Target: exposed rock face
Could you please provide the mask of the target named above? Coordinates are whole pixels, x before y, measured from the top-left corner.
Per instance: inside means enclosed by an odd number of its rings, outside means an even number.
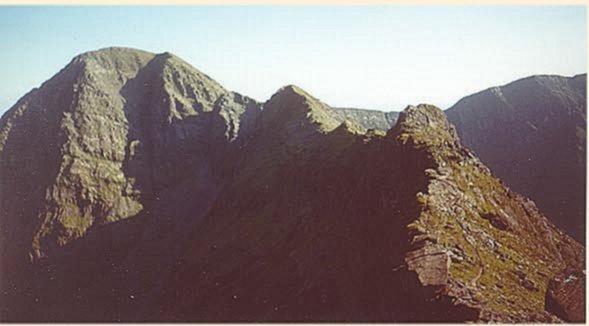
[[[568,317],[544,306],[549,281],[566,271],[584,269],[584,247],[553,226],[531,202],[503,185],[473,153],[461,146],[455,130],[442,111],[430,105],[409,106],[386,134],[372,131],[293,85],[284,87],[263,105],[227,90],[171,54],[156,55],[128,49],[108,49],[82,55],[44,85],[23,98],[0,121],[1,274],[1,320],[20,321],[294,321],[436,322],[449,321],[557,322]],[[562,306],[570,301],[557,294]]]
[[[579,244],[558,230],[540,213],[532,202],[514,193],[491,175],[490,171],[467,149],[459,145],[455,130],[442,117],[432,118],[443,113],[434,111],[428,114],[423,110],[408,110],[410,120],[402,114],[397,124],[413,132],[401,133],[398,137],[409,140],[417,147],[424,147],[436,164],[425,172],[431,177],[427,190],[417,196],[423,207],[420,217],[409,225],[416,235],[413,241],[420,243],[426,237],[425,245],[435,252],[445,251],[451,257],[449,284],[443,292],[462,304],[480,310],[479,318],[488,321],[520,322],[533,320],[540,321],[546,317],[542,311],[545,290],[548,282],[544,275],[572,266],[579,268],[584,265],[584,252]],[[496,216],[505,227],[498,227],[488,220],[487,215]],[[516,252],[527,252],[523,256]],[[527,285],[533,283],[533,288]]]
[[[190,227],[212,201],[220,185],[218,180],[229,172],[224,160],[230,160],[241,138],[245,137],[261,107],[251,99],[227,91],[207,76],[170,54],[156,55],[136,50],[113,48],[80,55],[53,78],[28,94],[4,115],[0,124],[0,177],[2,274],[14,273],[29,253],[30,259],[71,254],[80,246],[97,251],[111,243],[105,255],[116,256],[111,252],[139,240],[139,229],[132,223],[119,223],[126,219],[147,219],[140,227],[154,230],[143,232],[143,237],[160,237],[177,223],[183,228]],[[84,249],[80,260],[100,260],[106,257],[93,257]],[[14,284],[3,284],[3,288],[16,288]],[[157,243],[157,247],[168,249],[165,243]],[[182,237],[175,231],[174,240]],[[98,235],[84,237],[93,231]],[[105,227],[116,222],[118,227]],[[181,220],[189,214],[190,220]]]
[[[419,278],[420,283],[425,286],[444,286],[448,283],[449,270],[451,263],[450,256],[445,251],[432,247],[428,246],[409,252],[405,260],[408,270],[415,271]]]
[[[571,78],[556,76],[535,76],[516,81],[501,87],[496,87],[465,97],[447,111],[448,118],[456,127],[465,146],[475,151],[482,161],[490,167],[494,174],[515,190],[533,199],[551,221],[578,240],[584,242],[585,238],[585,178],[586,156],[586,73]]]
[[[395,123],[400,113],[394,111],[386,112],[376,110],[372,110],[349,108],[334,108],[336,112],[342,115],[347,120],[366,129],[373,129],[385,132],[389,130]]]
[[[554,314],[567,322],[580,323],[585,323],[585,307],[586,275],[584,270],[576,270],[562,273],[550,281],[548,288],[546,300],[546,310]]]
[[[208,164],[198,154],[203,151],[212,152],[208,147],[235,140],[241,131],[239,123],[243,120],[247,131],[247,119],[240,119],[247,109],[250,115],[255,115],[260,107],[251,100],[225,90],[205,75],[170,54],[155,55],[118,48],[84,54],[76,58],[59,74],[23,99],[7,113],[3,120],[2,135],[2,181],[11,182],[1,189],[15,189],[11,185],[40,184],[34,176],[42,167],[18,167],[23,157],[34,156],[39,150],[46,151],[47,160],[37,163],[43,167],[55,165],[53,178],[44,190],[44,207],[30,212],[19,212],[24,220],[26,215],[38,216],[39,222],[33,229],[33,250],[37,256],[57,245],[61,246],[82,236],[91,226],[111,223],[136,215],[143,210],[145,204],[171,185],[177,184],[189,177],[196,166]],[[3,194],[3,206],[9,219],[16,215],[11,209],[30,205],[11,205],[12,196]],[[40,143],[27,146],[19,142],[29,139]],[[47,137],[35,137],[35,133],[47,130]],[[215,148],[221,156],[225,149]],[[15,229],[8,225],[5,230]]]

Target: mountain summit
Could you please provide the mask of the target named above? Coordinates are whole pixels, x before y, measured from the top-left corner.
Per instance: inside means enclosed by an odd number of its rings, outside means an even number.
[[[584,247],[549,222],[530,200],[510,190],[468,149],[462,146],[455,129],[440,109],[426,104],[407,107],[387,133],[368,128],[372,115],[334,109],[295,86],[284,86],[264,104],[228,90],[177,57],[167,53],[157,55],[130,49],[111,48],[82,54],[51,79],[22,98],[0,119],[0,286],[1,320],[6,321],[102,322],[106,321],[259,322],[555,322],[584,320]]]

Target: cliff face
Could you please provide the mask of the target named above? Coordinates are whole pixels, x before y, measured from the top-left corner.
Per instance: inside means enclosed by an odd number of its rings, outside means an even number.
[[[34,200],[21,199],[29,204],[13,203],[10,195],[2,196],[7,221],[17,215],[37,215],[38,222],[26,233],[33,233],[33,255],[38,257],[57,245],[61,246],[82,236],[92,226],[108,224],[137,215],[162,192],[204,169],[212,170],[216,157],[201,158],[203,152],[212,153],[211,147],[220,145],[217,156],[222,156],[227,149],[227,144],[247,132],[248,124],[259,111],[259,105],[251,100],[225,90],[208,77],[169,54],[155,55],[123,49],[110,49],[77,56],[62,72],[23,99],[5,115],[2,127],[2,170],[3,190],[16,189],[12,186],[38,188],[44,206],[25,212],[14,212],[19,208],[37,204]],[[47,160],[31,160],[36,166],[19,166],[24,158],[38,155],[39,150]],[[15,228],[11,225],[2,229],[10,230]],[[23,145],[30,139],[34,144]],[[40,137],[36,132],[46,132]]]
[[[536,76],[520,80],[504,86],[492,88],[464,98],[447,111],[448,119],[455,125],[465,146],[473,150],[491,169],[495,175],[503,180],[515,190],[533,199],[544,213],[556,224],[579,241],[585,242],[585,182],[586,150],[586,75],[579,75],[571,78],[556,76]]]
[[[349,108],[334,108],[335,111],[341,115],[347,120],[366,129],[373,129],[385,132],[393,126],[398,118],[399,113],[394,111],[386,112],[376,110],[372,110]]]
[[[580,292],[557,284],[574,270],[579,280],[584,277],[584,248],[550,223],[531,201],[511,191],[470,151],[463,146],[442,111],[430,105],[408,106],[388,133],[370,131],[356,119],[351,119],[295,86],[285,86],[263,105],[226,89],[171,54],[156,55],[128,49],[108,49],[81,55],[52,79],[20,100],[0,121],[1,256],[2,319],[14,321],[348,321],[454,321],[551,322],[574,319],[581,315],[566,302],[581,302]]]
[[[69,267],[74,279],[92,276],[75,274],[74,263],[94,271],[101,271],[139,242],[150,244],[142,249],[156,256],[176,245],[173,239],[181,239],[183,229],[191,227],[212,201],[225,174],[230,173],[226,163],[247,133],[260,109],[260,105],[251,99],[226,90],[208,77],[173,55],[167,54],[156,55],[129,49],[112,48],[80,55],[53,78],[28,94],[3,116],[0,126],[0,174],[2,275],[16,274],[30,266],[29,262],[48,257],[67,260],[59,268]],[[31,283],[23,276],[23,286],[17,287],[18,281],[3,277],[3,287],[18,292],[29,292],[22,287]],[[155,242],[171,232],[165,244]]]

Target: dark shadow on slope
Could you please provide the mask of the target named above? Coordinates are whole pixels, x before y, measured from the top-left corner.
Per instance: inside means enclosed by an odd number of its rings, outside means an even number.
[[[366,143],[365,139],[337,131],[325,134],[302,127],[293,131],[292,137],[305,136],[305,147],[300,149],[283,139],[280,133],[262,127],[257,130],[239,163],[240,169],[233,180],[232,186],[221,194],[199,229],[195,229],[174,272],[161,293],[159,305],[164,310],[132,321],[219,322],[359,322],[456,321],[475,320],[479,313],[473,309],[456,306],[446,298],[435,299],[435,291],[422,288],[415,273],[401,271],[409,244],[409,234],[405,226],[416,218],[419,211],[415,198],[416,193],[425,189],[428,183],[424,172],[431,164],[426,153],[397,147],[383,138]]]
[[[56,95],[55,90],[62,84],[72,83],[80,72],[79,66],[71,65],[44,84],[45,88],[33,91],[21,99],[12,109],[2,116],[5,121],[19,114],[16,110],[20,104],[27,102],[29,107],[19,116],[14,119],[0,159],[0,311],[0,320],[5,321],[18,319],[29,314],[30,308],[27,304],[27,298],[33,293],[28,283],[30,272],[31,258],[37,254],[30,248],[35,230],[42,221],[37,216],[44,207],[47,192],[59,173],[62,160],[60,147],[64,141],[60,131],[60,124],[63,117],[63,111],[49,112],[50,108],[66,109],[76,96],[72,90],[64,90]]]

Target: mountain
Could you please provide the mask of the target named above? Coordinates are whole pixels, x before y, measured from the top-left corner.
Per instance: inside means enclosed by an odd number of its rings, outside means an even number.
[[[371,110],[351,108],[334,108],[336,112],[342,115],[347,120],[366,129],[373,129],[386,132],[388,130],[393,126],[398,118],[399,113],[394,111],[386,112],[375,110]]]
[[[533,202],[507,188],[470,150],[462,146],[456,132],[441,110],[430,105],[408,106],[388,131],[367,130],[376,114],[334,109],[294,85],[282,87],[264,104],[225,89],[203,73],[171,54],[153,54],[132,49],[110,48],[79,55],[57,75],[19,100],[0,120],[0,306],[1,321],[97,322],[102,321],[151,322],[156,321],[213,322],[265,321],[336,322],[415,322],[420,321],[551,322],[584,320],[584,247],[550,223]]]
[[[47,264],[45,257],[51,257],[54,267],[44,269],[49,275],[33,277],[43,283],[45,278],[51,279],[52,291],[73,291],[85,284],[91,284],[116,265],[117,271],[130,269],[122,261],[131,251],[142,259],[143,264],[165,265],[174,257],[173,252],[186,230],[192,227],[210,206],[220,188],[223,175],[231,173],[229,164],[261,109],[261,105],[248,98],[226,90],[207,76],[171,54],[156,55],[131,49],[112,48],[80,55],[54,77],[25,96],[4,115],[0,123],[0,139],[1,257],[4,275],[15,273],[15,279],[2,279],[6,297],[21,297],[49,285],[30,282],[31,276],[22,272],[38,264]],[[29,305],[10,301],[19,308],[32,311]],[[57,296],[51,305],[66,306]],[[29,273],[38,273],[38,268]]]
[[[579,241],[585,242],[585,220],[586,114],[586,74],[571,77],[551,76],[535,76],[519,80],[504,86],[491,88],[463,98],[447,111],[448,119],[455,125],[464,145],[472,150],[490,167],[494,174],[515,190],[533,199],[550,220]]]

